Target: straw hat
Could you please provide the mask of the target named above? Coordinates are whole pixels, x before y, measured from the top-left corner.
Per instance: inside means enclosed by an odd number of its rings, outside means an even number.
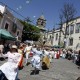
[[[17,46],[16,45],[12,45],[11,49],[12,48],[17,49]]]

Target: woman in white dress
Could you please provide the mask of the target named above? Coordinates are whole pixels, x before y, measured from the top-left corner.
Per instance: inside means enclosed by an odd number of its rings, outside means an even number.
[[[15,45],[13,45],[11,49],[11,51],[4,55],[2,56],[4,57],[8,57],[8,61],[1,66],[0,67],[0,73],[1,71],[0,76],[0,80],[16,80],[17,75],[18,71],[18,65],[21,59],[21,55],[17,52],[17,46]]]

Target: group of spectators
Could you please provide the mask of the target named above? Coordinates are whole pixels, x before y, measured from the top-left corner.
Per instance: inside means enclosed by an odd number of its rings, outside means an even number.
[[[72,60],[72,62],[76,64],[77,65],[78,65],[79,70],[80,68],[80,50],[76,51],[71,49],[65,50],[67,49],[63,49],[62,52],[62,54],[60,56],[63,58],[70,60]]]

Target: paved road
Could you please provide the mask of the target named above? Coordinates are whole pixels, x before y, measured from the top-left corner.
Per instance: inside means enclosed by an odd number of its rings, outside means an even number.
[[[20,80],[76,80],[76,78],[80,76],[80,70],[76,68],[78,67],[73,63],[71,62],[73,61],[69,61],[65,59],[57,59],[59,60],[55,59],[54,58],[53,62],[52,62],[49,70],[41,70],[39,74],[40,75],[30,75],[31,70],[32,70],[34,69],[30,66],[32,65],[26,66],[21,70],[19,72],[19,76]],[[0,65],[4,63],[4,61],[0,61]]]

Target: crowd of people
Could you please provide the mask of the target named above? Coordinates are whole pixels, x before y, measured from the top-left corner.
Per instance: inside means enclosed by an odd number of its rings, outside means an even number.
[[[18,46],[14,44],[12,45],[8,45],[7,47],[7,51],[3,49],[6,49],[2,43],[0,43],[0,57],[4,59],[7,58],[7,62],[6,62],[2,65],[0,67],[0,80],[18,80],[18,77],[19,69],[23,69],[25,67],[23,66],[28,66],[30,63],[31,65],[34,69],[30,74],[32,75],[39,74],[39,72],[41,69],[42,68],[44,70],[46,70],[50,68],[50,64],[52,61],[52,59],[57,59],[61,58],[71,60],[76,64],[79,66],[78,68],[80,68],[80,55],[80,50],[78,51],[77,52],[70,49],[66,50],[67,49],[54,49],[50,47],[43,47],[36,45],[31,45],[30,43],[24,44],[26,43],[20,43],[20,45],[18,45]]]
[[[73,60],[71,61],[76,64],[77,66],[78,64],[78,69],[80,69],[80,50],[77,51],[75,50],[70,49],[66,50],[64,49],[62,52],[61,57],[69,60]]]

